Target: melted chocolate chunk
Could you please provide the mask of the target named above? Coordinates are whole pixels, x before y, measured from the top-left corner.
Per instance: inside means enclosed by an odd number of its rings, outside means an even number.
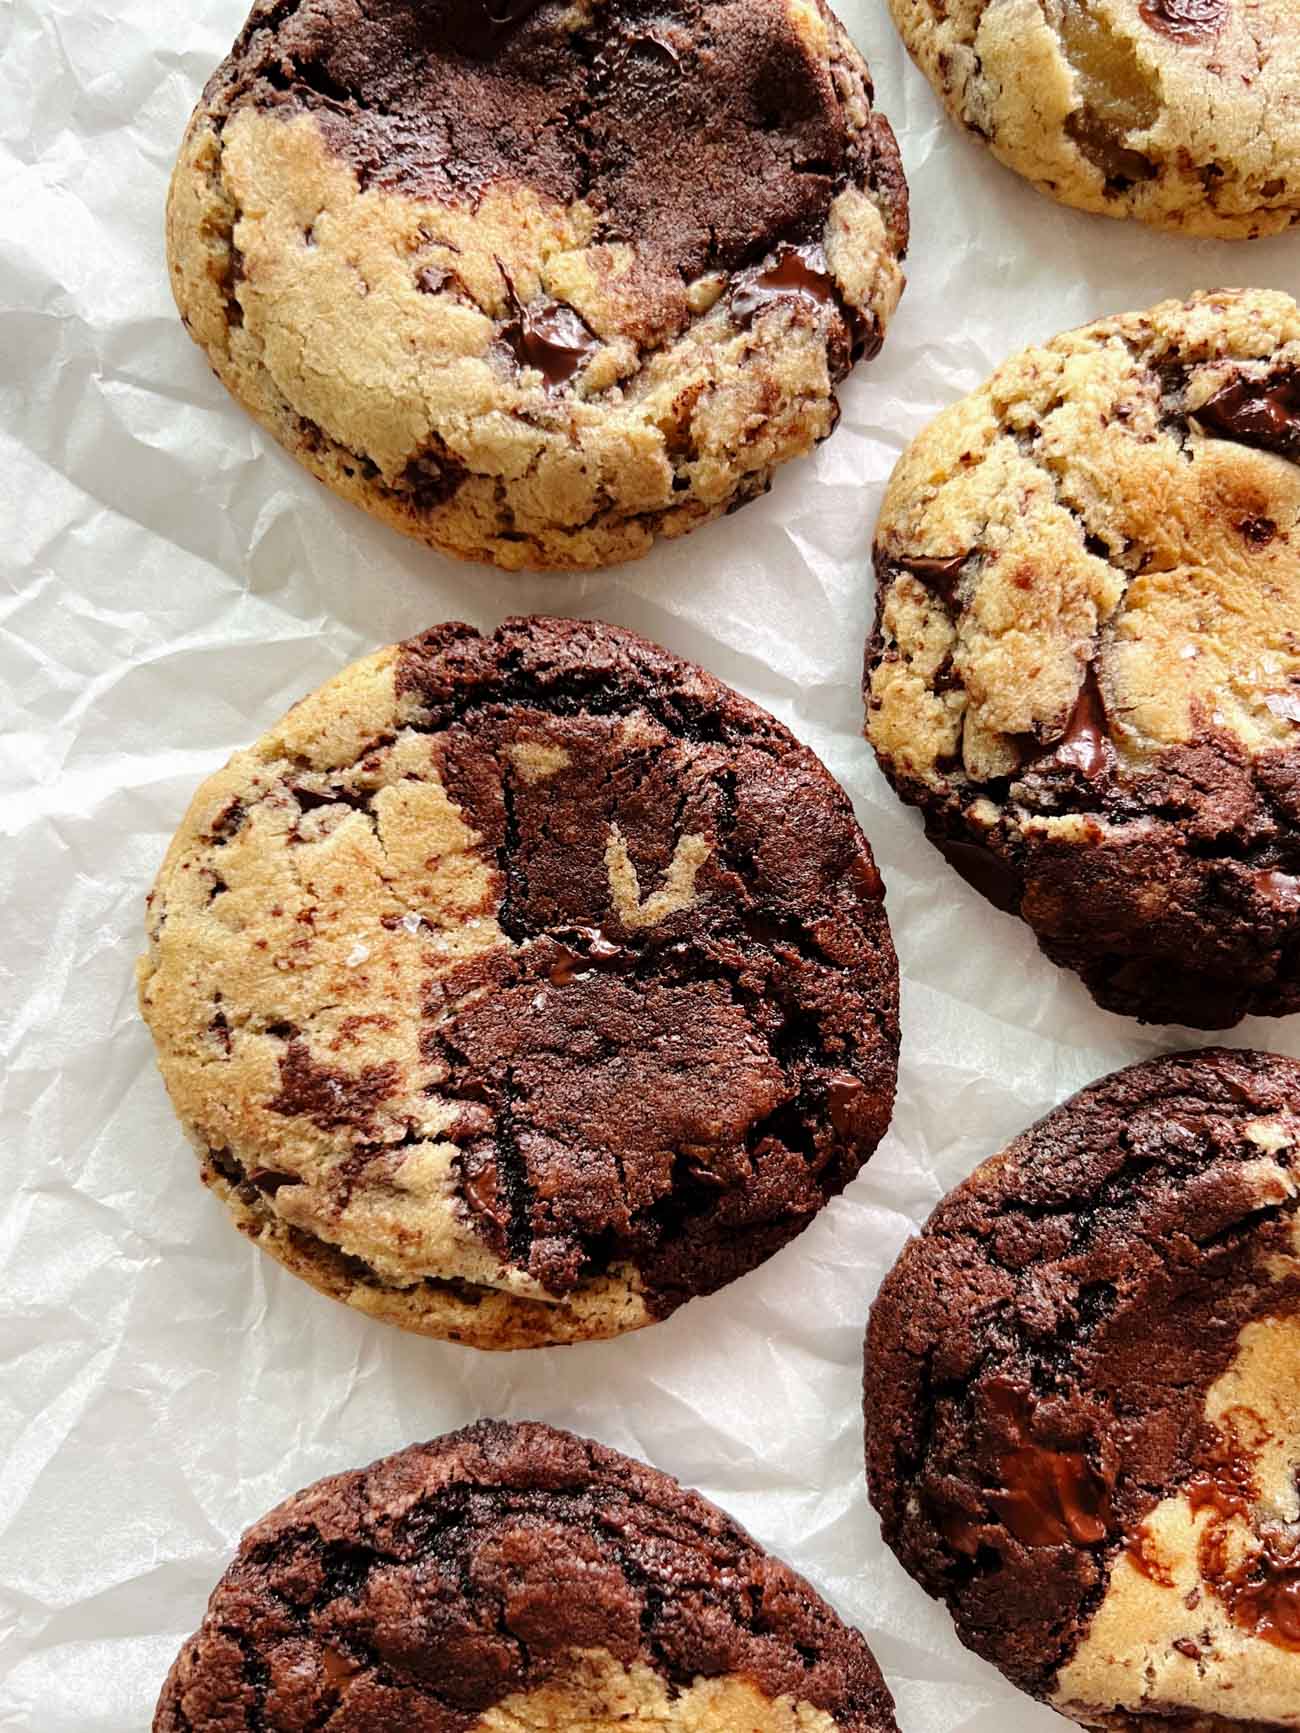
[[[1114,764],[1115,754],[1109,731],[1105,706],[1095,665],[1090,663],[1061,740],[1050,750],[1054,761],[1075,767],[1089,780],[1094,780]]]
[[[1300,373],[1290,372],[1263,378],[1242,378],[1223,388],[1193,415],[1211,434],[1300,462]]]
[[[786,1565],[769,1555],[713,1505],[645,1464],[546,1425],[486,1421],[307,1489],[252,1526],[164,1686],[153,1724],[155,1733],[296,1733],[329,1726],[361,1733],[467,1733],[491,1708],[513,1695],[547,1688],[561,1697],[574,1674],[573,1651],[603,1651],[622,1667],[647,1672],[671,1698],[704,1680],[734,1681],[776,1703],[809,1703],[842,1733],[897,1733],[892,1702],[865,1641]],[[571,1721],[612,1725],[626,1708],[610,1703],[595,1717],[585,1671]]]
[[[811,243],[782,250],[772,264],[742,273],[731,295],[732,313],[739,324],[748,325],[765,307],[793,298],[836,309],[849,334],[849,348],[843,371],[861,358],[876,354],[881,342],[873,322],[843,297],[831,274],[823,246]]]
[[[988,1494],[989,1507],[1014,1538],[1030,1549],[1074,1544],[1090,1546],[1106,1541],[1114,1522],[1109,1499],[1113,1482],[1097,1470],[1083,1452],[1062,1450],[1037,1442],[1033,1435],[1034,1404],[1027,1389],[1006,1377],[995,1377],[980,1393],[1005,1442],[997,1459],[1001,1486]],[[974,1557],[982,1545],[989,1544],[988,1516],[966,1517],[941,1510],[937,1511],[948,1539],[962,1552]]]
[[[1143,20],[1148,26],[1175,41],[1187,43],[1211,39],[1217,35],[1227,20],[1230,0],[1142,0],[1139,10]]]
[[[548,392],[554,392],[571,380],[600,346],[600,341],[572,308],[545,295],[525,306],[518,301],[508,275],[506,280],[514,315],[502,328],[501,335],[520,367],[532,368],[541,373]]]
[[[961,576],[971,557],[968,553],[949,557],[910,556],[893,558],[889,562],[890,567],[908,573],[940,599],[951,613],[956,609],[958,588]]]

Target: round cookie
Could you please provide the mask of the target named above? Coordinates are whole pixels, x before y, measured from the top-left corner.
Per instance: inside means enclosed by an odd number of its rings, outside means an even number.
[[[150,952],[140,965],[140,997],[175,1109],[200,1154],[202,1175],[250,1237],[317,1287],[392,1323],[482,1347],[528,1346],[611,1336],[653,1321],[749,1270],[798,1233],[869,1157],[890,1121],[898,1055],[897,970],[877,872],[848,800],[815,757],[770,716],[695,667],[629,633],[593,622],[522,618],[489,637],[449,624],[356,663],[316,692],[198,791],[150,895]]]
[[[898,1260],[873,1307],[866,1341],[867,1476],[886,1539],[908,1571],[951,1610],[961,1639],[1031,1693],[1088,1727],[1260,1733],[1300,1726],[1300,1191],[1300,1064],[1265,1053],[1213,1050],[1162,1057],[1103,1078],[1051,1113],[949,1195]]]
[[[230,55],[209,82],[185,138],[169,196],[168,249],[175,297],[187,326],[232,394],[317,477],[393,527],[455,555],[508,567],[592,567],[635,557],[767,491],[774,468],[830,434],[838,415],[835,386],[859,357],[876,352],[900,292],[907,237],[907,191],[890,125],[873,110],[869,71],[823,0],[573,0],[377,0],[259,0]]]
[[[666,1475],[602,1446],[539,1423],[483,1422],[301,1491],[251,1528],[164,1686],[153,1733],[539,1733],[573,1727],[671,1733],[897,1733],[892,1702],[866,1643],[790,1568],[766,1554],[722,1512]]]
[[[1058,202],[1113,217],[1135,217],[1159,229],[1232,239],[1274,234],[1300,221],[1300,123],[1293,96],[1300,79],[1300,18],[1292,0],[889,0],[907,47],[954,118],[988,144],[998,159]]]
[[[890,483],[876,535],[877,626],[866,660],[867,734],[897,792],[924,811],[929,837],[990,900],[1022,915],[1051,959],[1078,972],[1101,1005],[1146,1019],[1225,1028],[1246,1013],[1284,1014],[1300,1007],[1300,310],[1283,294],[1227,291],[1101,321],[1012,358],[981,389],[948,410],[905,452]]]

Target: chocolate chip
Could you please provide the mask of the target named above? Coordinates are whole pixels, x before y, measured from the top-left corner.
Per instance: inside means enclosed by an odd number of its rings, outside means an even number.
[[[1142,0],[1139,9],[1141,18],[1148,26],[1175,41],[1187,43],[1210,39],[1220,32],[1228,18],[1230,0]]]
[[[1300,372],[1289,370],[1280,374],[1256,378],[1243,377],[1226,386],[1192,414],[1207,431],[1222,438],[1300,461]]]

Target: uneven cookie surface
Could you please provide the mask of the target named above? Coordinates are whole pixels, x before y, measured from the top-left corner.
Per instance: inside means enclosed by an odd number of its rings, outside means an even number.
[[[890,484],[877,532],[878,626],[867,659],[868,738],[900,795],[923,809],[931,838],[990,899],[1024,917],[1053,961],[1078,971],[1101,1005],[1145,1018],[1223,1028],[1247,1013],[1290,1013],[1300,1004],[1300,313],[1285,295],[1228,291],[1101,321],[1010,359],[983,388],[944,413],[905,453]]]
[[[1054,1111],[947,1197],[886,1279],[868,1325],[865,1377],[868,1481],[889,1543],[911,1575],[950,1606],[961,1638],[1026,1689],[1087,1726],[1270,1730],[1300,1727],[1300,1222],[1296,1164],[1300,1064],[1268,1054],[1209,1050],[1147,1061],[1099,1081]]]
[[[633,557],[765,491],[774,467],[830,433],[838,414],[833,387],[859,356],[875,352],[901,290],[907,194],[891,129],[874,110],[867,68],[822,0],[551,0],[495,8],[485,0],[261,0],[195,112],[172,183],[167,232],[174,293],[187,325],[232,393],[322,481],[399,529],[454,554],[507,566],[588,567]]]
[[[635,1733],[897,1733],[891,1701],[866,1644],[794,1571],[766,1554],[719,1510],[663,1474],[609,1449],[541,1424],[484,1422],[299,1492],[252,1528],[210,1601],[203,1625],[182,1651],[161,1694],[153,1733],[458,1733],[522,1733],[574,1726],[625,1728]]]
[[[1246,239],[1284,230],[1300,219],[1300,119],[1292,97],[1300,79],[1300,16],[1291,0],[889,0],[908,48],[954,117],[1039,190],[1065,204],[1112,216],[1135,217],[1164,230]]]
[[[655,1319],[751,1268],[797,1233],[869,1156],[890,1120],[897,1058],[897,971],[878,874],[847,799],[817,760],[771,717],[698,669],[628,633],[595,622],[512,620],[491,638],[449,624],[356,664],[314,694],[199,790],[151,894],[149,955],[140,964],[141,999],[175,1108],[200,1152],[203,1175],[251,1237],[325,1291],[408,1327],[495,1348],[612,1335]]]

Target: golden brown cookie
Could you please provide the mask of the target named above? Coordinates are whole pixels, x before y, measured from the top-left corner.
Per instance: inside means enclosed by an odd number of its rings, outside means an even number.
[[[302,703],[198,791],[150,900],[150,949],[140,968],[141,1001],[174,1105],[200,1156],[203,1177],[251,1238],[317,1287],[389,1323],[482,1347],[507,1348],[612,1336],[654,1321],[752,1268],[800,1231],[870,1156],[890,1120],[898,1049],[897,974],[879,877],[846,797],[816,759],[771,717],[698,669],[628,633],[593,622],[512,620],[491,637],[451,624],[356,663]]]
[[[953,116],[1040,191],[1068,205],[1115,217],[1135,217],[1160,229],[1227,238],[1248,238],[1283,231],[1300,219],[1300,119],[1293,96],[1300,81],[1300,12],[1292,0],[889,0],[908,48]]]
[[[923,810],[930,838],[987,897],[1024,918],[1051,959],[1078,972],[1101,1005],[1147,1019],[1223,1028],[1248,1013],[1285,1014],[1300,1008],[1300,310],[1281,293],[1224,292],[1101,321],[1010,359],[983,388],[946,411],[905,453],[891,481],[877,530],[878,622],[867,659],[868,737],[899,794]]]
[[[658,535],[679,535],[765,492],[775,466],[829,434],[838,416],[834,387],[859,357],[876,352],[901,289],[908,202],[897,150],[860,56],[822,0],[574,0],[374,0],[260,0],[228,58],[208,84],[185,139],[169,197],[168,244],[175,298],[188,327],[233,395],[321,480],[397,529],[453,554],[509,567],[592,567],[643,555]]]
[[[1161,1057],[1103,1078],[1048,1115],[947,1197],[889,1275],[872,1310],[865,1355],[868,1480],[887,1541],[911,1575],[950,1607],[961,1639],[1028,1691],[1084,1726],[1136,1733],[1283,1733],[1300,1725],[1300,1492],[1300,1064],[1272,1054],[1216,1049]]]
[[[254,1525],[212,1597],[203,1624],[182,1650],[161,1695],[153,1733],[568,1733],[897,1733],[892,1701],[866,1643],[792,1569],[767,1554],[722,1512],[663,1473],[593,1442],[539,1423],[484,1422],[307,1488]]]

